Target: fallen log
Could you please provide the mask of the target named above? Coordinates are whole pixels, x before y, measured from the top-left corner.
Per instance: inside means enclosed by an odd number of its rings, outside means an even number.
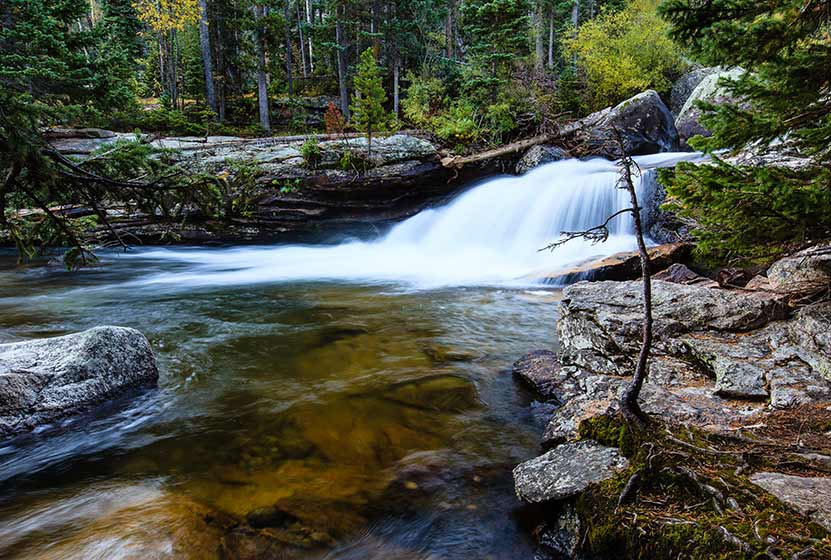
[[[443,158],[440,163],[446,168],[459,169],[466,165],[494,159],[524,151],[536,145],[548,143],[561,138],[566,138],[587,127],[595,125],[603,119],[608,113],[608,109],[590,115],[582,119],[566,124],[554,133],[539,135],[535,137],[511,143],[497,148],[466,156],[451,156]]]

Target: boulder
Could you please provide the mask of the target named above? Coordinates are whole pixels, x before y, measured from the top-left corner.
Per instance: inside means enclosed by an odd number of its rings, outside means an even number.
[[[626,153],[633,155],[642,155],[662,152],[677,151],[679,144],[679,137],[674,122],[672,114],[654,90],[647,90],[603,112],[597,122],[588,132],[589,153],[616,159],[620,158],[620,148],[614,135],[614,129],[620,131]]]
[[[530,148],[523,156],[516,165],[515,170],[517,175],[522,175],[535,168],[544,164],[563,160],[568,158],[568,153],[564,150],[555,146],[545,145],[537,145]]]
[[[617,472],[628,467],[628,460],[615,449],[603,446],[591,440],[587,440],[562,445],[540,456],[518,465],[513,471],[516,493],[521,500],[530,503],[541,503],[571,498],[585,491],[590,485],[609,479]]]
[[[776,292],[793,296],[808,295],[831,289],[831,243],[811,247],[779,260],[769,267],[767,276],[771,289]]]
[[[831,379],[831,303],[825,302],[804,307],[798,310],[793,320],[788,322],[788,332],[790,340],[798,342],[797,351],[799,358],[808,364],[818,373],[827,379]]]
[[[594,281],[609,280],[619,281],[637,279],[641,274],[640,254],[636,251],[617,253],[610,256],[594,260],[563,270],[535,275],[535,278],[547,284],[562,285],[573,283],[580,280],[590,280]],[[666,268],[672,264],[686,260],[690,254],[692,246],[685,243],[669,243],[648,248],[648,252],[654,269]]]
[[[562,367],[554,352],[547,350],[538,350],[527,354],[513,364],[512,373],[540,396],[544,400],[562,405],[582,392],[579,379],[575,375],[577,368],[567,367]]]
[[[594,372],[615,375],[629,375],[640,344],[642,308],[642,287],[639,281],[621,282],[581,282],[568,287],[564,291],[557,328],[562,363],[582,367]],[[746,332],[762,327],[771,321],[784,318],[787,310],[781,300],[764,292],[745,293],[655,280],[652,284],[655,344],[670,346],[674,337],[694,331]]]
[[[734,80],[742,76],[746,72],[739,67],[727,70],[720,70],[704,77],[691,93],[682,107],[678,112],[675,121],[675,126],[679,135],[682,148],[689,148],[686,141],[695,135],[710,136],[711,132],[699,122],[703,112],[696,106],[699,101],[718,105],[733,104],[740,102],[720,84],[721,80]]]
[[[705,67],[695,69],[681,76],[672,86],[670,100],[670,109],[674,115],[678,115],[688,99],[697,86],[707,77],[723,70],[719,67]]]
[[[810,518],[827,529],[831,531],[831,478],[823,477],[805,477],[773,472],[762,472],[751,475],[750,481],[759,486],[799,513]]]
[[[135,329],[107,326],[59,337],[5,344],[0,344],[0,436],[8,437],[89,409],[96,405],[118,397],[132,389],[155,385],[159,376],[152,350],[146,338]]]

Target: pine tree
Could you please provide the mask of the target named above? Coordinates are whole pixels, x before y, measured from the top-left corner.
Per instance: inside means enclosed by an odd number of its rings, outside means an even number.
[[[377,64],[374,53],[372,48],[367,48],[361,55],[357,71],[354,80],[354,93],[351,107],[353,120],[359,129],[367,132],[368,146],[368,156],[371,157],[372,132],[381,128],[385,122],[386,116],[384,108],[387,98],[382,82],[381,70]]]
[[[665,174],[669,195],[675,199],[677,212],[698,221],[699,252],[713,260],[728,258],[765,260],[782,251],[789,245],[831,235],[831,33],[831,4],[823,0],[712,0],[706,3],[692,0],[669,0],[661,6],[662,15],[672,23],[672,37],[688,47],[694,57],[706,64],[743,67],[749,72],[725,85],[742,103],[707,107],[703,122],[713,133],[712,138],[692,142],[701,149],[731,148],[740,149],[752,143],[757,150],[783,140],[777,148],[811,158],[808,165],[798,169],[731,165],[719,160],[711,166],[680,165],[674,174]]]
[[[469,0],[463,4],[461,9],[465,34],[468,38],[470,53],[482,64],[489,68],[494,79],[504,75],[511,62],[516,56],[526,54],[529,46],[529,3],[525,0]]]

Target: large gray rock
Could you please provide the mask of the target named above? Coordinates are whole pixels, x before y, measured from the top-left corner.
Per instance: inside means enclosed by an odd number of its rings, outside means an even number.
[[[602,446],[596,442],[588,440],[562,445],[540,456],[518,465],[513,471],[516,493],[521,500],[531,503],[540,503],[561,500],[573,497],[586,490],[590,485],[610,478],[617,472],[628,467],[628,460],[619,453],[617,449]]]
[[[593,372],[614,375],[629,375],[640,343],[642,310],[642,284],[637,281],[621,282],[580,282],[564,289],[557,328],[562,363],[582,367]],[[652,282],[654,329],[657,347],[662,343],[671,344],[672,338],[689,332],[706,330],[732,332],[745,332],[762,327],[771,321],[784,318],[786,311],[784,304],[774,296],[760,292],[747,293],[680,284],[657,280]]]
[[[154,385],[159,376],[152,350],[146,338],[135,329],[107,326],[59,337],[6,344],[0,344],[0,437],[7,437],[88,409],[103,402],[120,396],[131,389]]]
[[[831,303],[826,302],[816,304],[801,308],[796,314],[793,320],[788,322],[789,339],[798,342],[797,351],[800,359],[806,362],[818,373],[827,379],[831,379]]]
[[[679,138],[672,114],[655,91],[648,90],[621,103],[614,108],[606,109],[589,132],[588,144],[590,153],[616,159],[620,157],[620,150],[614,134],[615,128],[621,133],[625,151],[630,155],[640,155],[676,151],[679,145]]]
[[[751,476],[750,480],[801,514],[810,518],[827,529],[831,531],[831,478],[822,477],[810,478],[774,472],[760,472]]]
[[[706,67],[693,70],[680,77],[672,86],[670,100],[670,108],[673,114],[678,115],[688,99],[698,85],[708,76],[721,71],[721,67]]]
[[[780,293],[792,295],[807,295],[831,289],[831,244],[822,244],[805,249],[794,254],[779,260],[769,267],[767,277],[772,290]]]
[[[563,160],[569,157],[566,151],[558,147],[547,145],[535,145],[527,151],[516,165],[515,171],[517,175],[523,175],[532,169],[545,164]]]
[[[719,105],[739,103],[741,101],[736,98],[721,84],[721,80],[734,80],[742,76],[745,72],[741,67],[712,73],[704,77],[691,93],[684,104],[678,112],[675,121],[675,126],[679,135],[682,147],[687,147],[687,139],[697,135],[707,137],[713,134],[699,122],[703,112],[696,105],[700,101]]]

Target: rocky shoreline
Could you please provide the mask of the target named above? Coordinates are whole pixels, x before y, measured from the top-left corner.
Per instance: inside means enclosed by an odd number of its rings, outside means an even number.
[[[810,248],[779,261],[744,288],[725,289],[679,265],[653,282],[655,337],[648,379],[641,394],[641,406],[652,419],[651,433],[636,433],[620,419],[617,400],[628,383],[640,343],[641,282],[579,282],[564,289],[557,328],[559,350],[533,352],[514,363],[513,373],[537,394],[537,398],[553,410],[539,442],[544,454],[514,469],[517,496],[526,503],[546,507],[535,532],[543,549],[554,558],[612,558],[604,550],[611,540],[626,548],[629,557],[644,557],[659,542],[672,557],[710,558],[730,549],[740,558],[772,548],[794,554],[807,549],[802,558],[823,557],[831,524],[829,417],[831,412],[831,303],[811,300],[831,287],[831,252],[826,244]],[[676,538],[679,523],[696,538],[710,538],[710,547],[697,555]],[[780,515],[796,515],[804,542],[770,523]],[[760,508],[773,512],[765,520],[756,510]],[[659,520],[660,516],[676,519],[668,525]],[[656,472],[653,463],[660,463],[664,471]],[[677,497],[678,485],[688,488]],[[762,530],[767,538],[753,538]]]

